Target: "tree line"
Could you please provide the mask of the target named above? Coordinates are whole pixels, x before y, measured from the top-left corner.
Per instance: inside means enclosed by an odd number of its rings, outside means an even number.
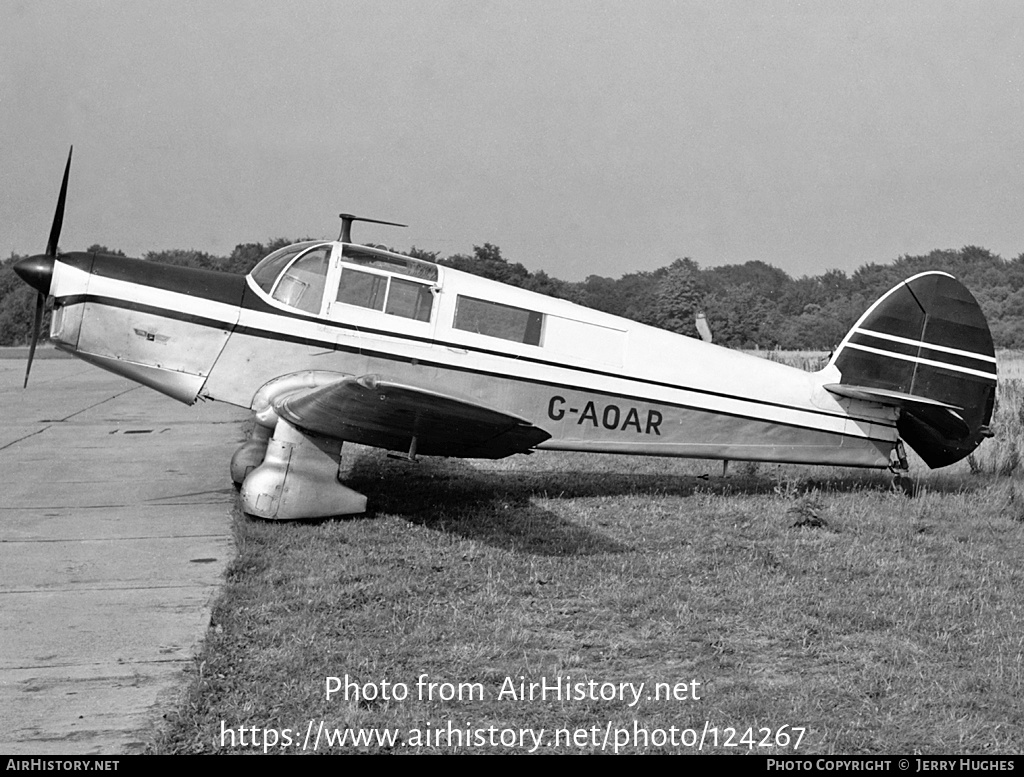
[[[520,263],[508,261],[496,245],[485,243],[469,253],[442,257],[437,253],[413,247],[407,254],[696,338],[694,321],[698,311],[705,314],[717,344],[742,349],[832,350],[868,306],[899,281],[926,270],[944,270],[961,280],[972,292],[987,316],[997,348],[1024,348],[1024,254],[1008,261],[983,248],[970,246],[957,250],[935,250],[925,255],[901,257],[888,264],[868,263],[849,275],[840,270],[830,270],[816,276],[790,277],[786,272],[761,261],[703,268],[690,258],[680,258],[656,270],[628,273],[617,279],[592,275],[577,283],[552,278],[543,270],[531,272]],[[35,292],[15,275],[11,265],[21,257],[14,254],[0,265],[0,345],[23,345],[30,339]],[[226,257],[193,250],[173,250],[145,253],[143,260],[245,274],[267,253],[295,241],[278,239],[266,243],[241,243]],[[120,251],[95,244],[86,250],[124,256]]]

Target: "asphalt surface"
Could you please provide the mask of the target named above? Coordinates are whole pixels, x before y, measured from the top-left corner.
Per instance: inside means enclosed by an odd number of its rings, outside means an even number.
[[[183,676],[209,624],[210,608],[234,552],[230,520],[236,496],[229,477],[229,458],[243,437],[244,410],[212,402],[190,407],[73,359],[36,360],[28,390],[22,390],[25,363],[20,359],[0,359],[0,666],[0,754],[115,754],[140,752],[183,687]]]

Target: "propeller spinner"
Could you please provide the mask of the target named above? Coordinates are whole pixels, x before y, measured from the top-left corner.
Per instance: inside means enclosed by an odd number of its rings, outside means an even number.
[[[69,151],[56,209],[47,244],[45,253],[20,260],[14,266],[14,271],[27,283],[37,290],[37,294],[33,325],[33,331],[24,384],[26,388],[40,332],[46,301],[49,294],[52,276],[63,219],[73,147]]]

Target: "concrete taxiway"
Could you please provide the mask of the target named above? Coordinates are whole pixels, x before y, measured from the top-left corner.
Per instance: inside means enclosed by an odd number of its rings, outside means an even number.
[[[214,403],[190,407],[73,359],[36,360],[28,390],[22,390],[24,359],[0,359],[0,574],[0,752],[11,754],[110,754],[140,752],[160,716],[182,688],[183,674],[209,623],[209,610],[234,552],[230,521],[236,497],[228,472],[229,457],[243,436],[244,410]]]

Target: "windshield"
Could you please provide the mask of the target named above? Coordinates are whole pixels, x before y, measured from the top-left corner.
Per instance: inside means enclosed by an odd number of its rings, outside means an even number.
[[[317,244],[318,241],[306,241],[284,247],[270,254],[259,262],[251,273],[252,278],[263,291],[270,294],[278,277],[283,269],[290,263],[293,258],[306,249]]]
[[[320,313],[331,251],[330,245],[311,248],[297,258],[280,277],[271,296],[286,305],[311,313]]]

